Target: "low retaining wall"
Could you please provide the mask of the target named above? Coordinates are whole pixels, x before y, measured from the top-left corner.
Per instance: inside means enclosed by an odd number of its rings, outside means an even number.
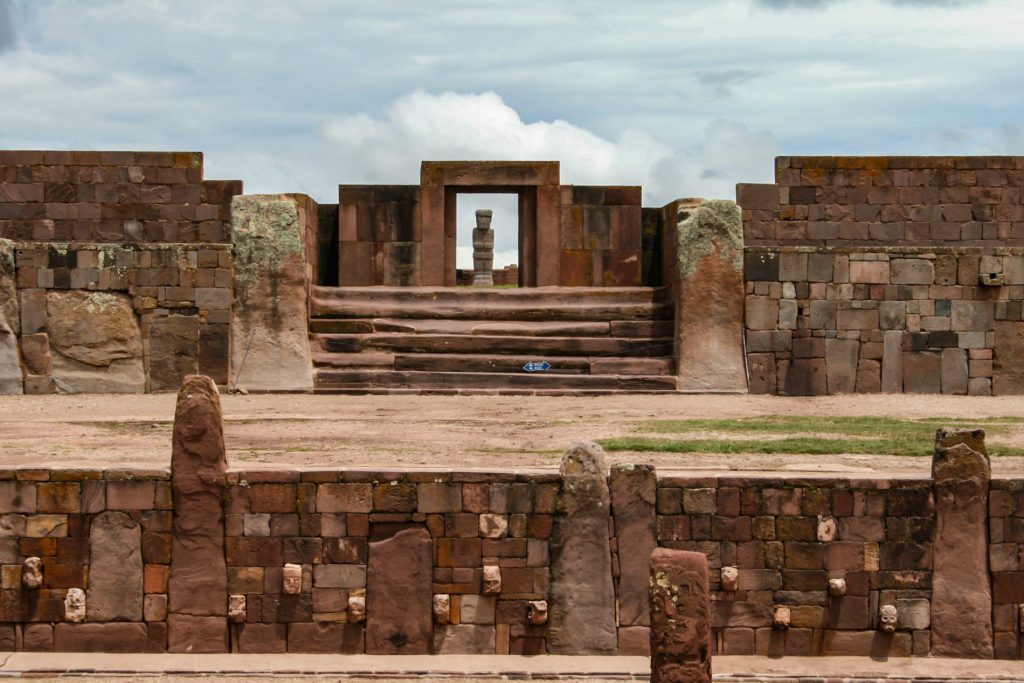
[[[981,488],[981,510],[990,496],[989,519],[958,518],[929,478],[805,478],[659,475],[650,467],[624,465],[582,487],[580,476],[550,472],[322,469],[230,470],[193,489],[188,473],[30,469],[0,471],[0,648],[30,651],[165,651],[168,647],[168,605],[180,611],[187,595],[202,586],[227,602],[208,613],[228,616],[230,632],[214,650],[245,652],[335,652],[540,653],[592,646],[587,632],[553,635],[555,626],[586,615],[583,624],[614,624],[613,652],[638,655],[649,652],[648,576],[650,551],[656,546],[701,551],[710,561],[714,647],[721,654],[928,656],[934,643],[933,587],[939,585],[937,548],[951,545],[937,521],[941,513],[979,527],[970,535],[986,546],[973,556],[957,541],[958,566],[983,567],[971,576],[993,591],[965,603],[964,610],[990,625],[987,652],[1002,658],[1018,658],[1018,604],[1024,601],[1024,573],[1018,564],[1024,537],[1024,480],[997,480]],[[215,506],[219,489],[224,531],[210,531],[200,542],[225,563],[184,570],[178,588],[167,586],[174,552],[187,552],[193,496]],[[595,552],[608,558],[614,595],[605,595],[584,557]],[[893,605],[899,614],[893,634],[879,631],[881,606]],[[37,587],[24,580],[30,558],[40,558],[42,579]],[[78,622],[68,592],[82,588],[87,610]],[[789,607],[788,630],[773,626],[773,607]],[[592,523],[603,514],[609,519],[607,540],[594,536]],[[403,597],[397,609],[381,599],[398,584]],[[845,579],[845,595],[830,595],[829,579]],[[734,587],[720,575],[723,567],[738,568]],[[207,627],[225,630],[224,616],[209,616]],[[422,546],[423,572],[408,569]],[[411,650],[415,628],[429,637]],[[296,575],[292,594],[285,576]],[[566,593],[579,594],[563,608]]]

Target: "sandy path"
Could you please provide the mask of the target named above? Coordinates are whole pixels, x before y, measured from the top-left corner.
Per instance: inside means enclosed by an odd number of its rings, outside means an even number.
[[[311,466],[555,468],[566,445],[577,437],[594,439],[633,434],[637,422],[649,419],[716,418],[780,415],[879,416],[914,418],[949,417],[951,424],[969,426],[972,418],[1013,416],[1024,418],[1024,397],[971,397],[886,395],[798,398],[759,396],[632,395],[597,397],[505,397],[261,395],[223,397],[230,463],[235,466],[258,467],[289,465]],[[33,396],[0,398],[0,461],[5,466],[162,467],[168,465],[174,394],[135,396]],[[665,470],[756,471],[928,474],[930,459],[880,456],[799,456],[614,453],[611,461],[650,462]],[[1000,474],[1024,473],[1024,458],[997,458],[993,469]],[[1011,442],[1024,446],[1024,428],[1008,437]]]

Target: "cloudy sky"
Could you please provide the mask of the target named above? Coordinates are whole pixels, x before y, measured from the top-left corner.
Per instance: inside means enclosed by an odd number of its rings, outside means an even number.
[[[564,183],[642,184],[647,207],[684,196],[733,197],[735,182],[770,181],[775,154],[1024,154],[1024,1],[1015,0],[647,0],[630,4],[619,0],[362,0],[57,0],[0,0],[0,148],[204,150],[208,178],[243,178],[247,192],[305,191],[322,202],[336,201],[338,183],[417,183],[422,159],[558,159]],[[506,198],[490,196],[459,202],[467,236],[478,204],[494,208],[499,266],[514,258],[515,205]]]

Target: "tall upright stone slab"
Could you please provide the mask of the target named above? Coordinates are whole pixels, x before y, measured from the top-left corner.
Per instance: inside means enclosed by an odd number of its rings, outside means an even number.
[[[0,238],[0,395],[23,394],[23,376],[18,349],[17,339],[20,325],[20,312],[19,299],[16,286],[15,251],[13,241]]]
[[[649,577],[650,570],[649,559],[657,545],[656,534],[656,474],[653,466],[625,464],[612,467],[610,479],[612,506],[619,568],[618,589],[618,616],[619,626],[648,626],[650,622],[648,605]]]
[[[658,548],[650,555],[651,674],[651,683],[707,683],[711,681],[712,636],[707,559],[704,553]]]
[[[370,543],[367,569],[366,622],[366,654],[430,654],[433,640],[432,583],[433,579],[432,540],[426,528],[403,529],[387,539]]]
[[[715,200],[693,205],[680,205],[677,215],[677,261],[676,340],[678,388],[681,392],[706,392],[747,393],[747,377],[743,344],[745,299],[743,233],[740,208],[732,201]]]
[[[609,541],[610,501],[604,452],[596,443],[579,441],[572,444],[563,456],[560,468],[562,487],[551,540],[551,564],[548,633],[548,647],[552,654],[580,655],[587,654],[616,654],[617,640],[615,617],[615,601]]]
[[[172,485],[174,514],[171,565],[169,579],[168,649],[172,652],[226,652],[228,647],[227,606],[228,598],[224,538],[223,500],[227,468],[219,394],[212,379],[199,375],[185,376],[178,396],[173,434]]]
[[[232,240],[235,268],[235,296],[232,308],[231,335],[231,381],[246,389],[305,391],[313,388],[311,355],[308,334],[308,266],[305,253],[307,222],[316,218],[305,215],[304,203],[289,195],[247,195],[235,197],[232,202]]]
[[[937,433],[932,469],[935,493],[936,519],[934,538],[931,616],[931,655],[938,657],[975,658],[993,658],[992,600],[988,560],[988,494],[991,464],[985,447],[983,430],[940,429]]]
[[[86,596],[86,613],[88,622],[104,622],[119,621],[140,622],[143,617],[143,567],[140,525],[124,512],[108,511],[94,517],[90,525],[90,542],[88,584]]]

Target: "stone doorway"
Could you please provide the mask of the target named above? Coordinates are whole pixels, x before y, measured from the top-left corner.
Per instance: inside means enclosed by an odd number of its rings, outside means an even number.
[[[519,254],[519,285],[525,287],[559,285],[559,230],[561,211],[561,197],[558,162],[436,162],[424,161],[421,167],[420,205],[423,240],[422,244],[421,277],[423,285],[442,286],[456,286],[458,194],[518,194]]]

